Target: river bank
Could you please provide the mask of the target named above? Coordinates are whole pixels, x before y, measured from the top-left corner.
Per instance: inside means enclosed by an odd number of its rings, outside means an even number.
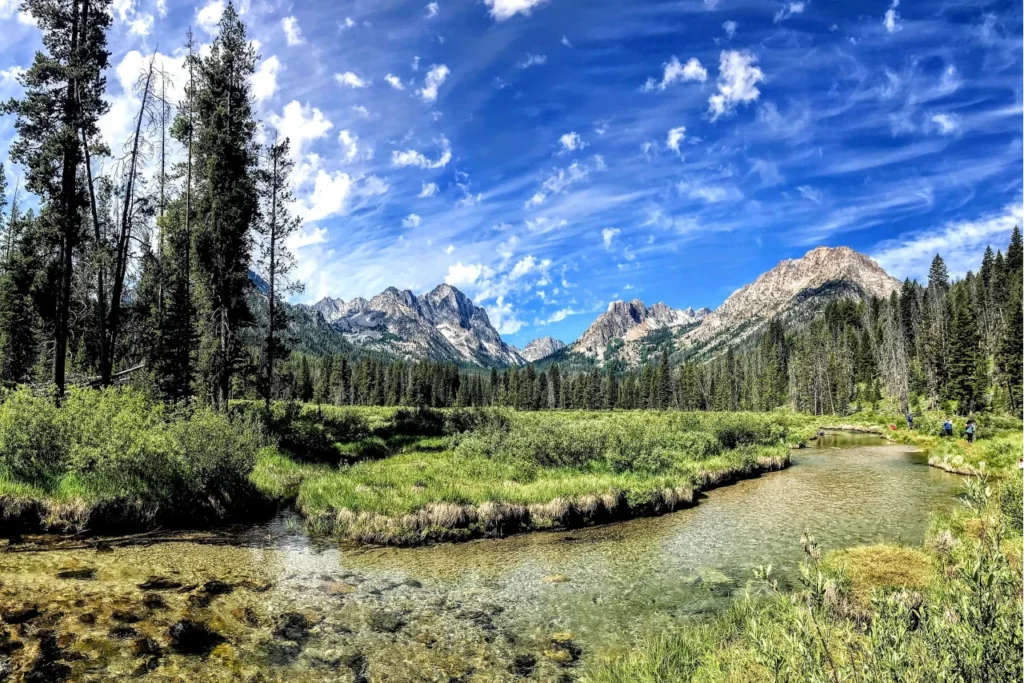
[[[589,528],[413,547],[350,547],[304,533],[302,519],[285,515],[269,524],[217,532],[163,533],[131,538],[78,539],[66,536],[25,536],[0,551],[0,614],[20,619],[39,611],[24,623],[1,626],[20,647],[7,655],[17,670],[42,662],[40,651],[70,670],[70,680],[103,680],[136,674],[144,680],[237,680],[256,675],[298,681],[413,681],[457,678],[487,681],[552,681],[580,679],[603,653],[615,652],[654,628],[722,614],[744,593],[755,566],[770,563],[783,586],[799,584],[800,535],[807,530],[832,548],[881,543],[921,543],[933,510],[951,507],[959,479],[927,467],[919,454],[872,440],[869,445],[823,443],[795,452],[792,468],[707,492],[700,505],[672,514]],[[39,648],[51,632],[57,648]],[[183,621],[207,627],[209,631],[180,626]]]

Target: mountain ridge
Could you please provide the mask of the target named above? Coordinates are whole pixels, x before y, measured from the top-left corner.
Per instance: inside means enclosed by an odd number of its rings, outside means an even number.
[[[369,299],[357,297],[349,301],[325,297],[310,307],[322,315],[327,323],[351,343],[369,346],[403,358],[445,360],[488,366],[522,365],[525,361],[501,337],[491,324],[485,310],[475,304],[463,293],[451,285],[443,284],[418,297],[410,291],[390,287]]]
[[[534,339],[521,350],[507,344],[491,324],[486,311],[457,288],[444,283],[421,295],[391,287],[370,298],[356,297],[348,301],[325,297],[308,308],[346,342],[401,358],[440,360],[485,367],[507,367],[572,358],[574,363],[601,364],[613,360],[633,366],[664,350],[697,359],[710,357],[757,334],[772,319],[782,317],[796,324],[816,315],[826,302],[838,298],[868,299],[873,296],[886,297],[901,286],[901,282],[887,273],[871,258],[848,247],[816,247],[797,258],[784,260],[734,292],[716,309],[677,309],[660,302],[649,306],[639,299],[614,301],[569,345],[550,336]]]

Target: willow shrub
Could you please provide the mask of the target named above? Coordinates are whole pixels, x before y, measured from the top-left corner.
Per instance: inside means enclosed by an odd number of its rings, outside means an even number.
[[[601,462],[615,471],[657,472],[664,471],[680,461],[699,461],[746,447],[785,444],[790,428],[774,416],[742,413],[728,414],[710,414],[634,411],[601,413],[511,413],[484,423],[474,431],[458,436],[455,440],[458,452],[467,456],[523,461],[541,467],[582,467]]]
[[[201,406],[187,412],[174,410],[138,390],[125,388],[95,389],[71,388],[60,407],[22,387],[4,394],[0,406],[0,471],[7,482],[27,484],[58,502],[73,499],[84,503],[121,502],[167,510],[187,511],[195,507],[214,508],[252,492],[248,477],[255,465],[257,452],[266,442],[260,423],[240,417],[233,420]]]

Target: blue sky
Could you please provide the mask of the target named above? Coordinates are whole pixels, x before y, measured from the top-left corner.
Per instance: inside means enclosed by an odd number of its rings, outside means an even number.
[[[372,295],[391,285],[421,293],[446,280],[482,304],[506,339],[519,345],[544,334],[572,341],[612,299],[635,298],[677,306],[717,306],[730,293],[785,258],[797,257],[817,245],[847,245],[873,255],[895,276],[921,277],[936,250],[946,255],[954,274],[974,266],[987,242],[1003,245],[1013,224],[1022,220],[1022,16],[1020,3],[893,0],[863,2],[512,0],[305,2],[252,2],[238,4],[262,58],[253,85],[260,117],[292,139],[302,233],[293,242],[306,290],[297,301]],[[115,149],[124,141],[136,103],[130,87],[147,56],[158,49],[167,70],[180,68],[180,46],[189,25],[207,43],[224,3],[115,0],[109,112],[101,127]],[[10,0],[0,0],[0,97],[18,94],[16,78],[39,45],[39,33]],[[13,134],[10,120],[0,122],[0,150],[6,150]]]

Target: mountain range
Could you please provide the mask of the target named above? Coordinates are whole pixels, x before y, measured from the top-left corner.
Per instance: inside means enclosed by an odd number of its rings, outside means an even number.
[[[828,301],[839,298],[887,297],[902,285],[868,257],[846,247],[817,247],[798,259],[785,260],[730,296],[718,309],[676,309],[659,302],[649,306],[639,299],[611,302],[577,340],[568,345],[549,336],[533,340],[520,350],[506,343],[489,321],[486,311],[453,286],[444,283],[420,296],[391,287],[368,300],[360,297],[348,301],[326,297],[305,310],[315,318],[321,334],[332,334],[348,345],[404,359],[448,361],[483,367],[505,367],[568,357],[582,363],[602,364],[613,359],[632,366],[642,362],[655,350],[666,349],[696,358],[710,357],[757,334],[771,319],[782,318],[794,325],[803,324],[820,312]]]

